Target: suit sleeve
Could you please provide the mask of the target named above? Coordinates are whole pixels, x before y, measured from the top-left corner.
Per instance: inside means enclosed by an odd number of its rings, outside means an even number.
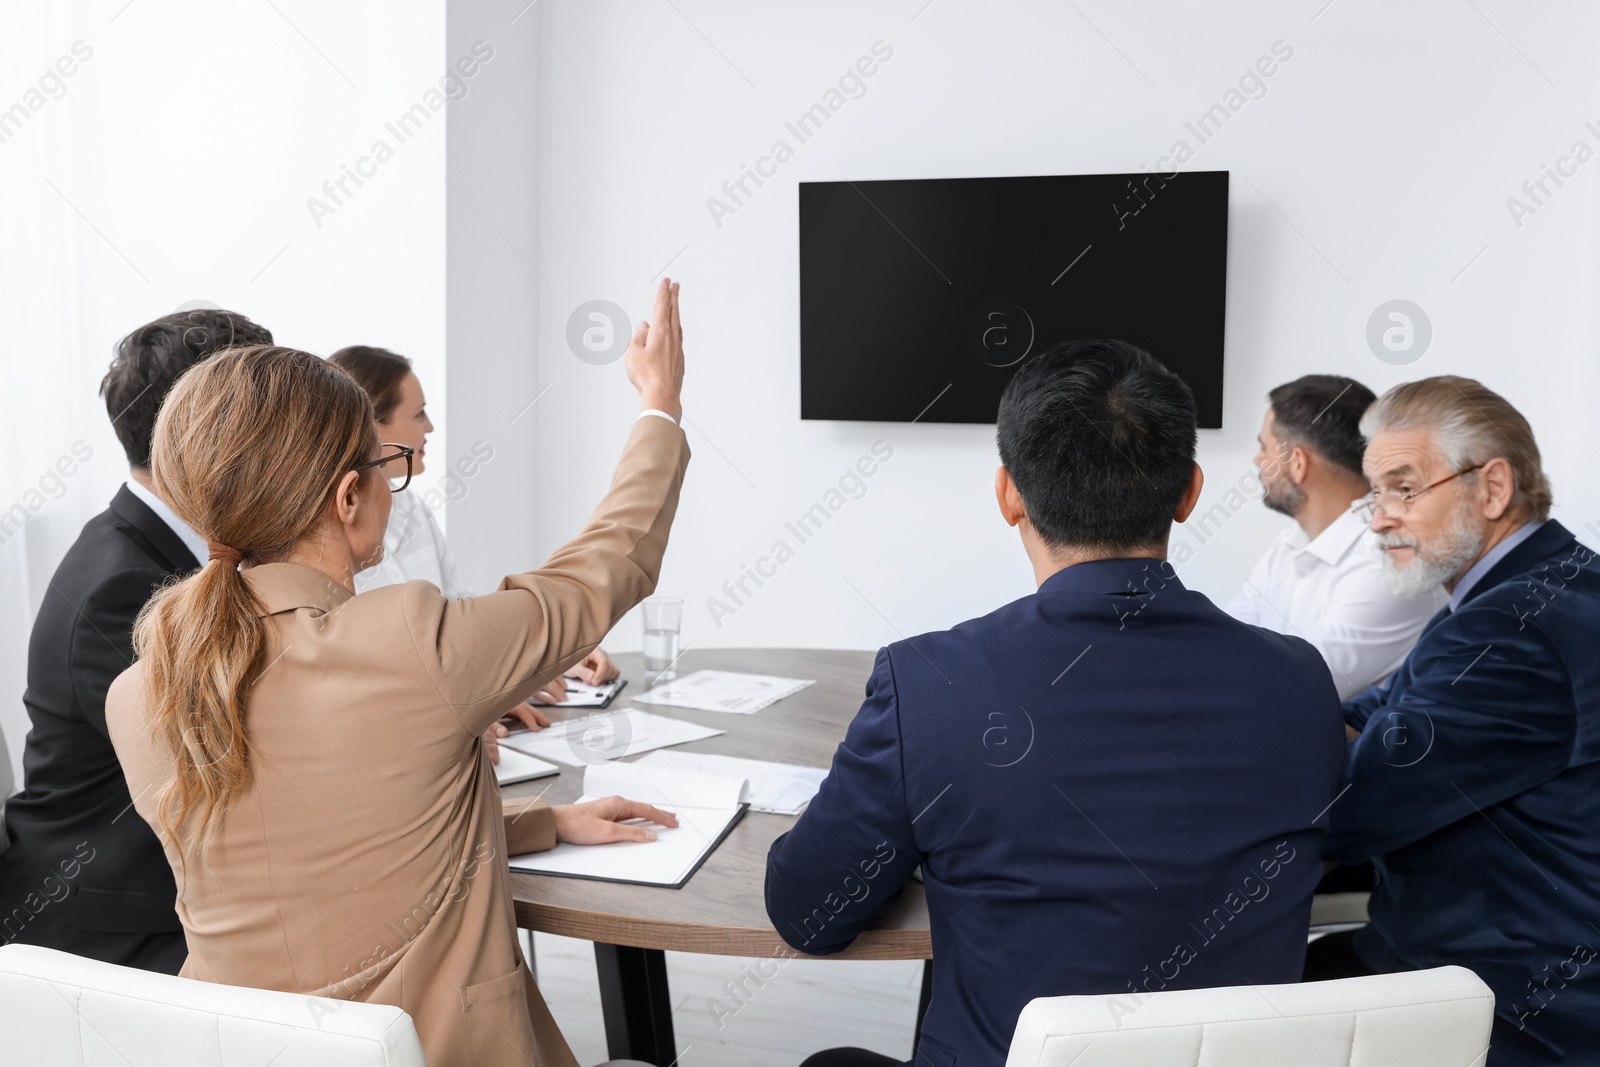
[[[1451,624],[1438,626],[1413,653],[1412,684],[1396,697],[1388,689],[1363,692],[1355,716],[1346,705],[1347,722],[1373,704],[1360,736],[1350,742],[1349,791],[1331,807],[1326,857],[1344,863],[1359,862],[1403,847],[1552,778],[1567,768],[1575,736],[1569,673],[1553,643],[1541,627],[1516,628],[1517,619],[1504,607],[1486,605],[1459,613]]]
[[[682,429],[665,419],[647,418],[635,422],[609,490],[578,537],[557,549],[539,569],[506,577],[493,594],[450,601],[427,582],[406,583],[403,602],[406,624],[417,654],[437,690],[470,735],[478,735],[509,708],[533,695],[542,685],[571,667],[596,647],[619,618],[655,589],[690,452]]]
[[[160,571],[141,569],[128,569],[113,573],[92,590],[81,604],[73,604],[74,617],[68,661],[74,698],[85,721],[103,736],[109,738],[105,712],[106,695],[113,681],[133,664],[132,631],[138,613],[166,576]],[[60,597],[61,593],[52,586],[46,595]]]
[[[889,651],[880,650],[866,692],[866,699],[835,754],[832,766],[818,793],[791,831],[776,840],[769,851],[765,887],[766,910],[775,928],[789,945],[807,954],[824,955],[840,951],[877,920],[899,896],[912,871],[924,859],[914,841],[903,772],[897,700]]]
[[[556,845],[554,812],[546,802],[536,797],[502,798],[502,811],[508,857],[549,850]]]
[[[1393,679],[1392,675],[1390,679],[1371,685],[1344,702],[1342,708],[1344,721],[1350,726],[1358,731],[1363,730],[1374,712],[1385,704]]]

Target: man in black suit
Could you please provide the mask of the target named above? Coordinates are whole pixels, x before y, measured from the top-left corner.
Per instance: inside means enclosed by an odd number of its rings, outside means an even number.
[[[25,702],[31,723],[24,754],[24,789],[5,805],[4,820],[11,844],[0,856],[0,944],[18,942],[54,948],[115,963],[176,974],[188,953],[175,909],[176,888],[170,867],[156,836],[137,814],[107,732],[104,702],[110,683],[133,662],[132,628],[139,611],[155,589],[170,578],[197,568],[206,555],[202,541],[151,489],[149,462],[152,433],[161,401],[185,370],[232,345],[271,343],[271,333],[238,314],[215,309],[174,312],[139,328],[122,340],[100,389],[130,464],[130,478],[105,511],[88,522],[52,577],[31,634]]]

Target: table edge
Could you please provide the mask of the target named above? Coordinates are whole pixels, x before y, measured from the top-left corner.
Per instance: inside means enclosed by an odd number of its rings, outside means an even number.
[[[679,920],[643,919],[519,899],[514,901],[516,922],[519,928],[600,943],[701,954],[738,956],[755,958],[789,956],[836,959],[889,960],[932,959],[930,929],[868,929],[847,948],[822,958],[790,948],[774,928],[714,926]]]

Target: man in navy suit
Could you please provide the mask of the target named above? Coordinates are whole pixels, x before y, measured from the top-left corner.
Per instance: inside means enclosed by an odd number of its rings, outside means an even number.
[[[1366,473],[1374,489],[1365,506],[1386,558],[1386,580],[1394,592],[1417,595],[1442,586],[1450,596],[1393,678],[1350,699],[1344,713],[1353,734],[1346,792],[1332,808],[1327,852],[1340,863],[1373,859],[1381,880],[1369,906],[1371,924],[1353,934],[1334,935],[1313,944],[1305,974],[1312,979],[1457,964],[1475,970],[1496,992],[1492,1067],[1596,1062],[1600,1053],[1600,578],[1597,556],[1548,515],[1553,500],[1529,423],[1504,399],[1470,378],[1438,377],[1394,387],[1363,418]]]
[[[1305,641],[1238,622],[1179,581],[1165,558],[1171,525],[1188,517],[1201,491],[1193,399],[1187,386],[1146,352],[1115,340],[1057,346],[1021,367],[1000,401],[996,492],[1002,516],[1021,533],[1038,591],[952,629],[900,641],[880,650],[859,711],[815,800],[769,853],[765,903],[777,931],[795,948],[814,955],[838,952],[883,914],[921,864],[932,925],[933,989],[915,1060],[925,1066],[1002,1064],[1020,1013],[1032,998],[1072,994],[1124,994],[1108,1008],[1117,1019],[1136,1013],[1155,990],[1298,980],[1313,890],[1320,878],[1325,813],[1340,787],[1346,749],[1335,687],[1321,656]],[[862,1050],[833,1050],[813,1058],[819,1063],[891,1063]]]
[[[175,907],[176,885],[159,840],[137,813],[107,731],[104,703],[109,684],[133,662],[132,629],[137,613],[161,583],[199,567],[206,545],[153,491],[149,469],[151,441],[159,405],[176,380],[194,364],[233,344],[271,343],[271,333],[240,315],[220,310],[202,309],[172,313],[145,325],[123,338],[101,388],[113,425],[130,463],[130,480],[115,494],[107,510],[90,520],[53,574],[32,630],[24,701],[31,723],[24,753],[24,789],[5,806],[4,819],[12,844],[0,857],[0,942],[40,945],[119,964],[176,974],[188,954]]]

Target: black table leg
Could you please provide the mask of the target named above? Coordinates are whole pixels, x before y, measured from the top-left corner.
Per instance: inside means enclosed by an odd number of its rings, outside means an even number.
[[[924,965],[913,1039],[913,1056],[915,1056],[917,1047],[920,1043],[921,1032],[923,1023],[932,995],[933,961],[928,959]]]
[[[596,942],[594,946],[609,1058],[638,1060],[661,1067],[669,1067],[677,1061],[665,956],[661,950],[627,947]]]

